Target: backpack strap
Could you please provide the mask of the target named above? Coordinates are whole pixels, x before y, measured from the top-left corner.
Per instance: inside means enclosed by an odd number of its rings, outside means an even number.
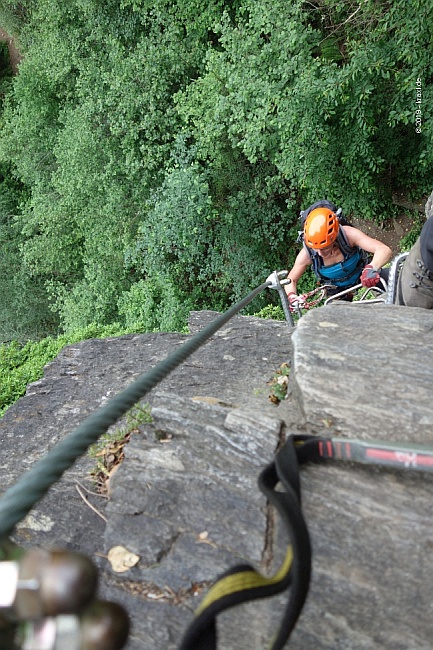
[[[325,199],[322,199],[309,206],[306,210],[300,212],[300,217],[301,225],[303,226],[307,217],[310,213],[313,210],[320,207],[328,208],[329,209],[336,214],[338,218],[341,225],[351,225],[346,218],[341,207],[337,208],[337,206],[332,202]]]
[[[344,228],[340,225],[337,237],[337,243],[339,247],[345,258],[345,259],[353,253],[358,247],[356,246],[352,246],[349,242],[347,235]]]

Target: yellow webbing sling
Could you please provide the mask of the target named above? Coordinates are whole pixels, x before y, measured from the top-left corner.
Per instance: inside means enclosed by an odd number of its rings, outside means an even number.
[[[285,558],[277,573],[269,578],[262,575],[251,565],[242,565],[234,567],[222,575],[212,587],[195,613],[195,617],[185,634],[179,650],[217,650],[216,618],[219,613],[235,605],[249,601],[273,596],[291,587],[288,602],[278,631],[270,646],[271,650],[281,650],[292,632],[304,604],[309,586],[311,567],[311,549],[308,530],[301,511],[298,463],[294,441],[291,437],[277,454],[273,462],[264,469],[259,478],[259,487],[270,503],[275,507],[286,525],[290,538]],[[278,483],[282,485],[284,491],[275,491]]]
[[[373,440],[368,441],[345,438],[318,437],[311,435],[295,435],[290,437],[277,454],[274,461],[259,476],[259,487],[271,504],[275,506],[286,525],[291,540],[281,567],[275,575],[269,578],[264,577],[250,565],[237,566],[222,575],[210,590],[195,614],[195,618],[187,630],[179,650],[217,650],[216,617],[220,612],[237,604],[260,598],[269,597],[290,588],[289,600],[279,629],[270,646],[271,650],[281,650],[289,638],[301,611],[308,592],[311,567],[311,549],[308,531],[301,510],[298,465],[309,461],[318,462],[329,459],[371,464],[414,471],[433,472],[433,446]],[[284,491],[276,491],[276,486],[280,481]]]

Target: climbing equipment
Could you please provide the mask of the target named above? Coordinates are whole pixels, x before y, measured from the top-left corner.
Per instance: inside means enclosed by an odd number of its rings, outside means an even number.
[[[281,303],[286,320],[287,323],[290,328],[294,326],[294,323],[289,303],[288,297],[282,285],[287,285],[291,283],[290,278],[287,278],[288,273],[287,269],[279,272],[274,271],[266,280],[267,286],[272,289],[276,289],[279,294]]]
[[[297,452],[299,462],[327,460],[329,459],[347,461],[364,464],[415,470],[429,473],[433,472],[433,446],[419,444],[392,442],[375,440],[369,441],[339,437],[321,437],[310,435],[299,435],[293,437]]]
[[[324,247],[311,247],[304,235],[300,235],[304,248],[310,256],[314,273],[320,280],[331,281],[336,285],[341,286],[346,286],[357,281],[362,269],[368,260],[368,254],[356,246],[351,246],[344,230],[344,228],[338,228],[337,235],[334,241],[344,256],[344,260],[342,262],[325,267],[323,258],[317,250]],[[307,219],[306,224],[313,213],[313,211]]]
[[[290,540],[283,563],[277,573],[269,578],[264,577],[250,565],[237,565],[221,576],[210,590],[197,611],[195,618],[184,636],[179,650],[216,650],[217,646],[216,618],[219,613],[240,603],[273,596],[290,588],[290,594],[278,632],[271,645],[272,650],[281,650],[289,637],[302,610],[308,592],[311,569],[311,548],[308,530],[301,509],[300,484],[296,449],[291,438],[277,454],[273,462],[266,467],[259,477],[259,488],[271,504],[275,506],[286,526]],[[284,491],[277,491],[276,487],[280,482]]]
[[[289,318],[285,318],[290,329],[295,326],[298,319],[302,317],[303,311],[310,309],[322,303],[325,306],[343,298],[347,295],[362,290],[357,296],[357,299],[351,304],[360,305],[379,303],[384,303],[389,304],[387,300],[389,289],[385,281],[381,277],[380,285],[368,288],[363,287],[361,283],[342,289],[332,284],[322,284],[310,291],[299,295],[297,304],[295,309],[290,309]],[[282,287],[291,281],[282,279],[280,283]],[[336,290],[339,292],[329,293]],[[272,286],[269,288],[277,288]]]
[[[265,578],[249,564],[236,566],[218,578],[197,610],[194,619],[185,634],[179,650],[217,650],[216,616],[223,611],[233,606],[259,598],[271,597],[290,588],[289,599],[277,634],[270,646],[271,650],[281,650],[288,640],[303,607],[308,591],[311,569],[311,548],[307,525],[302,514],[299,472],[299,465],[309,462],[319,462],[325,460],[341,460],[429,472],[433,472],[433,446],[404,444],[341,438],[318,437],[311,435],[291,435],[276,455],[274,460],[259,476],[259,487],[270,503],[276,507],[288,530],[290,541],[284,561],[277,573],[270,578]],[[284,491],[275,491],[279,481]]]
[[[398,290],[399,278],[404,264],[407,257],[409,253],[405,252],[395,256],[391,263],[389,274],[385,304],[389,305],[392,304],[401,304],[398,299]]]
[[[322,249],[327,248],[333,244],[337,239],[339,228],[339,223],[337,215],[328,208],[321,208],[319,207],[311,211],[306,220],[304,226],[304,242],[309,248],[318,249]]]
[[[5,650],[79,650],[90,647],[94,650],[107,650],[107,639],[112,650],[119,650],[125,645],[129,630],[129,620],[126,611],[115,603],[95,599],[98,580],[97,568],[88,557],[71,551],[34,549],[25,550],[6,540],[0,544],[0,649]]]

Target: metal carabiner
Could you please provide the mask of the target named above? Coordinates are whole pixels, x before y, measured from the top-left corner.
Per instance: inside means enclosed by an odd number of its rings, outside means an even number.
[[[280,272],[275,271],[267,278],[266,282],[269,283],[269,288],[275,289],[278,291],[280,298],[285,317],[289,328],[294,328],[294,322],[292,314],[290,310],[288,298],[286,293],[282,285],[290,284],[291,280],[287,278],[288,272],[287,270],[279,271]]]

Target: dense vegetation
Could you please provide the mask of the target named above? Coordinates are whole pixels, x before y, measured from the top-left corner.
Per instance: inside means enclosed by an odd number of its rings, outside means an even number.
[[[37,338],[50,333],[69,332],[93,323],[140,330],[179,329],[191,307],[221,309],[264,280],[273,269],[286,267],[294,255],[299,208],[325,194],[359,217],[382,219],[392,214],[391,192],[401,188],[417,197],[430,191],[433,166],[433,119],[431,26],[433,15],[431,0],[311,0],[104,0],[2,0],[0,25],[14,34],[24,58],[18,75],[0,77],[0,301],[0,340]],[[269,294],[256,301],[254,311],[270,300]],[[421,87],[421,104],[416,102]]]
[[[41,377],[45,365],[54,359],[65,346],[91,338],[103,338],[128,333],[124,331],[119,331],[117,326],[99,327],[95,325],[91,325],[83,329],[54,337],[49,336],[36,341],[29,341],[23,345],[15,341],[0,345],[0,416],[20,397],[25,393],[27,385],[35,381]]]

